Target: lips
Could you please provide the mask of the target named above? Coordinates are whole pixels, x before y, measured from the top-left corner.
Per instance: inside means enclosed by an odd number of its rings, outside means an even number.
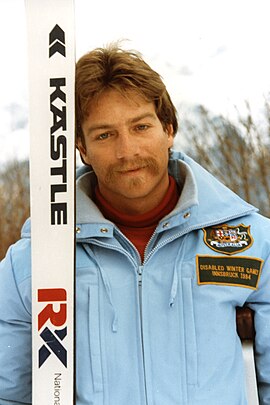
[[[138,167],[130,168],[123,170],[118,171],[123,174],[136,172],[146,167],[147,166],[141,166],[143,167]]]

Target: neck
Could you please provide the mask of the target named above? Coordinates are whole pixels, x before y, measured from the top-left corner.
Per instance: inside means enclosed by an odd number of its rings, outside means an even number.
[[[95,202],[102,212],[105,218],[109,219],[120,227],[136,228],[143,228],[151,226],[156,226],[159,221],[165,216],[171,212],[175,206],[179,198],[180,192],[178,188],[177,184],[173,177],[170,177],[168,190],[161,202],[157,206],[150,210],[142,214],[134,213],[131,214],[125,213],[118,208],[120,207],[114,208],[101,194],[98,186],[96,187],[94,200]]]
[[[131,197],[120,195],[114,192],[113,199],[111,191],[108,197],[105,189],[99,183],[99,191],[101,196],[115,209],[124,214],[131,215],[139,215],[144,214],[158,207],[161,202],[165,196],[168,190],[169,186],[169,175],[164,182],[164,178],[161,184],[149,193],[145,195],[141,195],[137,198],[133,196]]]

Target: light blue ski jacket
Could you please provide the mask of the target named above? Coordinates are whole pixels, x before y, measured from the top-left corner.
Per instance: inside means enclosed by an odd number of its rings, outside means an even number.
[[[77,337],[76,341],[77,361],[77,405],[247,405],[241,343],[236,331],[235,308],[246,303],[255,311],[257,376],[259,385],[260,405],[270,405],[270,221],[257,213],[255,209],[225,187],[186,155],[174,152],[168,168],[182,189],[178,204],[172,212],[160,221],[145,251],[145,259],[142,263],[138,252],[114,224],[104,218],[91,200],[91,186],[95,181],[94,173],[86,172],[78,179],[77,190]],[[28,220],[22,231],[22,239],[10,248],[0,267],[0,405],[31,404],[31,297],[30,228]]]

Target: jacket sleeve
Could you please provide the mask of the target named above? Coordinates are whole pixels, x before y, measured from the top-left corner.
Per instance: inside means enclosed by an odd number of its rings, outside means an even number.
[[[255,356],[257,376],[260,405],[266,405],[270,404],[270,257],[268,257],[263,266],[258,288],[250,297],[250,301],[249,305],[254,311],[255,341]]]
[[[30,269],[30,254],[29,241],[20,240],[17,244],[10,248],[5,258],[0,264],[0,405],[25,405],[31,403],[31,329],[31,292]]]

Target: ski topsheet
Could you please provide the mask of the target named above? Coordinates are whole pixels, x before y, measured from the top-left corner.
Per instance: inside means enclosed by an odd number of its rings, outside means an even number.
[[[74,334],[74,222],[74,186],[75,178],[74,105],[75,51],[74,7],[73,0],[25,0],[27,20],[29,60],[29,106],[30,152],[31,216],[32,260],[32,351],[33,355],[32,370],[33,385],[32,390],[32,405],[52,405],[56,404],[71,405],[74,400]]]

